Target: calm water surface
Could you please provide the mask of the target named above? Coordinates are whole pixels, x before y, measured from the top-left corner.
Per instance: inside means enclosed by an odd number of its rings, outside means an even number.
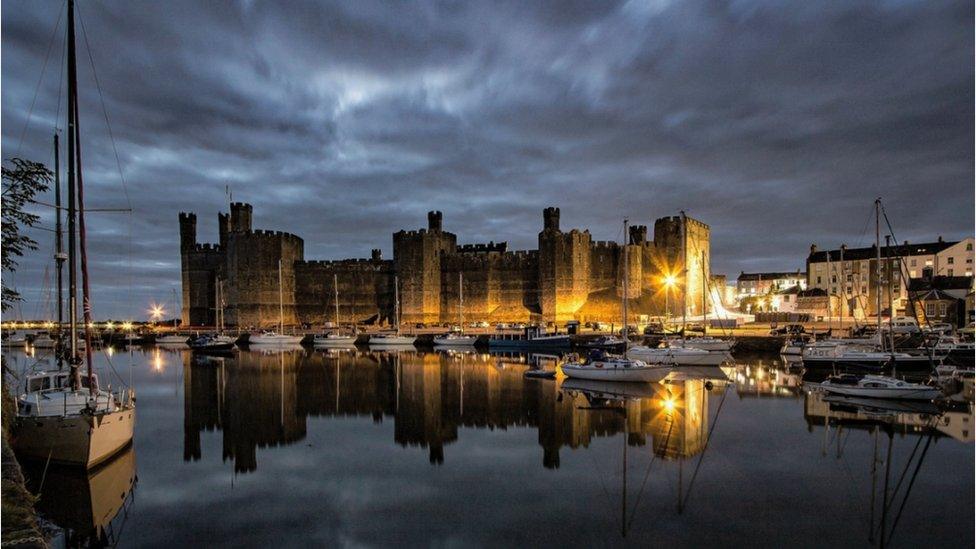
[[[830,402],[803,387],[801,376],[774,356],[737,357],[735,367],[694,371],[665,384],[626,386],[523,378],[531,362],[554,367],[549,357],[402,351],[239,351],[225,357],[196,357],[187,350],[154,348],[98,354],[103,383],[131,379],[137,391],[138,420],[134,446],[99,470],[86,474],[53,468],[47,473],[39,507],[75,543],[93,534],[122,547],[368,545],[442,546],[555,545],[612,546],[658,544],[694,546],[745,544],[760,546],[907,546],[973,547],[974,459],[972,403],[962,401],[946,414],[923,408],[896,410]],[[44,358],[8,353],[8,365],[18,373]],[[30,485],[37,490],[44,467],[26,467]]]

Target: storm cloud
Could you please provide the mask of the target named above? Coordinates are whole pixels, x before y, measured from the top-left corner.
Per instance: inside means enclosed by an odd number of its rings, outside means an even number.
[[[179,282],[178,211],[196,211],[201,241],[216,241],[216,212],[226,209],[226,190],[255,206],[255,227],[292,231],[305,238],[308,258],[364,257],[375,246],[391,257],[391,232],[424,225],[426,210],[443,210],[445,227],[465,242],[508,240],[512,248],[534,248],[544,206],[560,206],[563,227],[589,228],[596,239],[620,239],[622,217],[641,224],[682,210],[711,225],[713,270],[734,276],[740,271],[801,269],[809,246],[867,245],[873,236],[864,230],[874,198],[882,196],[899,238],[916,241],[970,236],[973,228],[974,40],[972,2],[915,1],[806,3],[752,1],[506,2],[231,2],[116,2],[80,1],[79,63],[86,180],[90,207],[133,208],[133,214],[90,213],[95,310],[98,317],[143,318],[149,301],[166,301]],[[63,15],[60,1],[5,4],[2,22],[2,148],[5,161],[15,155],[51,163],[51,134],[63,120]],[[42,250],[26,260],[11,281],[25,294],[24,317],[46,316],[51,234],[35,229]],[[53,226],[51,211],[41,209],[46,229]],[[101,101],[111,123],[112,144]]]

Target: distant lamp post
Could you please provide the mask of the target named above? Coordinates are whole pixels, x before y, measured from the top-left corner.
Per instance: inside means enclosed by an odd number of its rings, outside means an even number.
[[[150,317],[153,322],[157,322],[163,318],[165,311],[162,306],[157,304],[153,304],[150,308]]]

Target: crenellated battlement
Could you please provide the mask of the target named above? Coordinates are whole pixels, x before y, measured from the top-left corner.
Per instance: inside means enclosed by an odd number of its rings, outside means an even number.
[[[496,243],[492,241],[486,243],[468,244],[457,246],[456,253],[474,253],[497,252],[507,252],[507,242],[502,242]]]
[[[708,275],[709,225],[681,216],[662,217],[653,222],[654,239],[648,239],[646,224],[628,227],[629,261],[624,265],[623,243],[613,240],[594,241],[588,229],[559,229],[560,208],[550,207],[543,212],[544,229],[538,233],[538,250],[509,250],[507,241],[458,244],[456,235],[443,230],[443,214],[435,209],[428,213],[426,227],[393,232],[393,260],[383,259],[379,246],[362,258],[304,260],[304,240],[292,232],[251,228],[252,205],[234,201],[228,213],[218,213],[219,243],[197,243],[195,213],[179,212],[184,294],[184,323],[205,324],[214,322],[214,284],[223,284],[227,325],[262,326],[277,322],[279,307],[267,296],[277,296],[280,284],[284,298],[285,324],[333,320],[336,302],[342,324],[376,320],[385,325],[392,321],[395,295],[399,295],[402,322],[442,322],[456,318],[459,274],[464,274],[466,312],[472,319],[511,322],[616,319],[620,312],[613,294],[622,292],[623,268],[628,269],[632,297],[648,290],[646,302],[633,314],[662,315],[666,304],[656,302],[661,293],[649,289],[661,278],[661,265],[674,265],[679,259],[688,265],[690,288],[700,288],[699,280]],[[285,260],[288,268],[279,275],[278,260]],[[702,301],[689,290],[688,303]],[[398,277],[399,294],[393,291]]]

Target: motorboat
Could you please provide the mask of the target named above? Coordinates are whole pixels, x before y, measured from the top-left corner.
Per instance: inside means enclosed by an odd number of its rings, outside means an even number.
[[[945,363],[957,366],[973,368],[976,357],[976,343],[969,341],[964,341],[949,339],[942,339],[932,348],[933,356],[943,356]]]
[[[17,414],[14,423],[12,443],[18,454],[30,458],[91,467],[113,456],[132,441],[135,418],[134,400],[132,390],[117,394],[99,388],[97,375],[81,376],[81,384],[74,389],[67,371],[46,371],[27,376],[23,392],[17,399]]]
[[[435,346],[444,346],[459,347],[464,346],[468,347],[473,346],[477,343],[478,336],[465,335],[457,333],[450,333],[443,335],[434,337],[433,342]]]
[[[566,334],[544,334],[536,327],[528,327],[523,329],[523,333],[507,334],[496,334],[489,337],[488,342],[489,349],[494,350],[543,349],[569,349],[571,345],[570,336]]]
[[[394,333],[377,333],[369,336],[368,344],[372,346],[413,346],[417,340],[416,336]]]
[[[314,346],[319,347],[349,347],[354,346],[358,336],[355,334],[342,334],[334,332],[321,335],[316,335],[313,339]]]
[[[711,352],[706,350],[689,348],[673,347],[663,348],[643,346],[636,346],[630,348],[627,352],[628,357],[641,360],[650,363],[682,366],[687,365],[719,365],[730,359],[729,353]]]
[[[232,350],[235,344],[233,341],[222,340],[217,336],[207,334],[193,338],[188,341],[188,345],[192,350],[200,352],[215,352]]]
[[[821,388],[828,393],[856,397],[880,398],[885,399],[931,400],[939,397],[942,393],[938,388],[923,384],[913,383],[888,376],[872,375],[859,376],[851,374],[845,374],[837,376],[832,376],[820,384]]]
[[[784,343],[780,350],[780,355],[785,356],[802,356],[803,350],[806,346],[807,342],[801,339],[787,339]]]
[[[590,352],[586,360],[574,360],[565,362],[561,366],[562,373],[570,378],[587,380],[625,382],[658,382],[664,379],[671,371],[671,366],[660,364],[649,364],[641,360],[632,359],[619,355],[612,355],[599,350],[595,350]]]
[[[716,338],[709,336],[704,336],[700,337],[683,338],[667,339],[667,346],[673,348],[698,349],[712,351],[730,352],[736,343],[732,340],[725,340]]]
[[[292,335],[282,334],[272,331],[267,331],[260,334],[250,336],[249,340],[249,344],[254,345],[287,345],[300,344],[304,337],[303,335]]]

